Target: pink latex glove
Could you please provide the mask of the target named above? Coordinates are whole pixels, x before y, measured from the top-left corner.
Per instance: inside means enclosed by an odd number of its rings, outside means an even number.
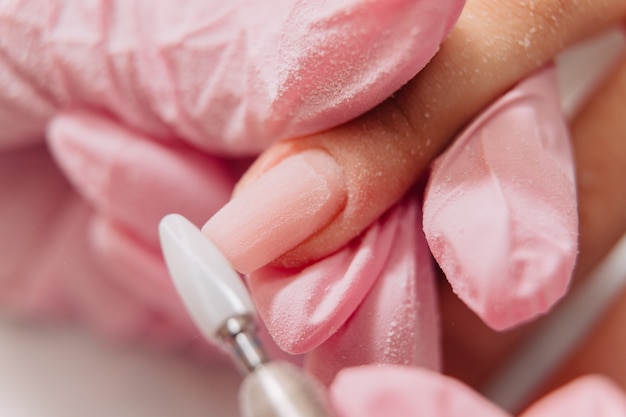
[[[424,214],[424,231],[433,254],[452,286],[455,293],[493,329],[506,329],[545,313],[566,293],[574,267],[577,253],[578,218],[573,157],[568,129],[561,110],[555,68],[549,67],[532,75],[495,102],[458,136],[450,147],[433,162],[431,174],[425,195]]]
[[[337,2],[286,1],[267,4],[253,1],[225,2],[124,1],[87,3],[81,0],[26,1],[0,3],[0,144],[2,163],[1,189],[2,211],[0,298],[5,309],[72,316],[117,337],[136,337],[181,346],[189,343],[196,335],[171,287],[161,260],[156,239],[156,222],[165,212],[178,211],[199,224],[225,203],[242,163],[220,160],[206,152],[227,156],[252,155],[276,140],[322,130],[352,118],[377,104],[417,73],[433,55],[459,13],[463,1],[396,1],[348,0]],[[43,144],[44,137],[63,173],[54,165]]]
[[[419,417],[423,416],[436,417],[458,417],[465,416],[504,417],[511,416],[465,385],[448,377],[422,369],[394,366],[365,366],[357,368],[349,368],[341,371],[330,388],[331,397],[337,413],[338,417]],[[622,391],[607,379],[597,376],[587,376],[574,381],[538,401],[519,416],[522,417],[620,417],[626,415],[626,397]]]
[[[279,139],[300,136],[325,129],[355,117],[384,99],[414,76],[434,54],[460,12],[462,1],[408,1],[346,0],[331,2],[295,0],[276,1],[270,4],[243,0],[227,2],[215,1],[125,0],[89,3],[79,0],[58,0],[45,2],[27,0],[0,4],[0,81],[0,123],[3,127],[2,146],[40,140],[48,123],[59,111],[69,108],[89,108],[111,115],[122,124],[158,139],[181,138],[202,149],[230,155],[255,154]]]
[[[82,114],[81,118],[58,117],[54,123],[55,146],[70,146],[71,140],[85,130],[88,138],[103,134],[105,150],[90,160],[88,151],[70,160],[71,152],[65,153],[66,162],[79,171],[88,187],[83,195],[72,188],[54,163],[47,149],[42,144],[0,152],[0,216],[2,267],[0,278],[0,299],[2,310],[51,318],[56,316],[68,317],[85,323],[98,332],[117,339],[132,339],[179,349],[194,342],[196,332],[176,295],[164,268],[153,227],[165,211],[182,211],[199,223],[207,209],[217,209],[227,198],[233,181],[224,173],[221,163],[209,157],[193,154],[186,150],[152,144],[125,131],[114,123]],[[142,175],[142,166],[136,161],[160,162],[160,166],[169,166],[171,170],[158,170],[150,176]],[[201,196],[191,196],[181,189],[177,180],[191,181],[195,187],[207,189]],[[162,199],[156,206],[146,193],[169,195],[172,199]]]
[[[454,143],[434,164],[425,195],[424,230],[431,249],[457,294],[490,325],[497,328],[509,327],[534,318],[549,309],[566,291],[575,262],[577,221],[573,161],[565,121],[561,112],[554,68],[548,67],[533,74],[495,102],[461,133]],[[249,279],[252,294],[270,333],[281,348],[290,353],[309,353],[305,365],[324,382],[329,383],[337,371],[345,367],[373,363],[412,364],[438,370],[439,348],[438,317],[429,252],[422,233],[418,195],[416,190],[346,247],[309,267],[291,270],[267,266],[251,273]],[[229,204],[253,204],[246,200],[258,185],[253,183]],[[272,181],[272,170],[257,180],[263,184]],[[303,206],[298,215],[309,216]]]
[[[279,347],[292,354],[308,353],[305,366],[323,382],[329,384],[337,372],[344,367],[373,363],[393,363],[439,369],[440,359],[438,316],[434,277],[430,255],[420,226],[421,218],[420,201],[411,195],[393,209],[366,231],[364,235],[339,252],[297,272],[285,270],[269,266],[250,274],[249,285],[261,316]]]

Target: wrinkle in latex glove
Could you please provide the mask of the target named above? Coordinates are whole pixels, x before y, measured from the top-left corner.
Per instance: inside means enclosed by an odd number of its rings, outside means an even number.
[[[576,255],[576,204],[571,150],[555,87],[553,68],[548,68],[530,77],[487,109],[435,163],[425,197],[424,229],[432,251],[459,297],[471,307],[492,327],[502,328],[530,319],[548,309],[566,291]],[[381,354],[377,347],[392,330],[391,321],[385,322],[385,311],[400,304],[396,294],[380,300],[374,298],[381,279],[403,279],[392,276],[395,265],[405,274],[403,261],[417,262],[417,281],[433,279],[428,268],[422,269],[420,245],[407,244],[412,239],[419,241],[420,230],[405,225],[414,224],[409,209],[396,207],[342,250],[301,271],[282,271],[274,267],[266,267],[250,275],[251,291],[271,334],[283,349],[299,353],[311,351],[306,363],[328,383],[341,364],[354,365],[367,362],[420,363],[436,368],[436,355],[420,354],[401,349],[398,356]],[[420,302],[404,308],[405,319],[414,332],[408,339],[429,346],[434,336],[429,331],[416,335],[436,322],[436,313],[422,315]],[[404,260],[389,262],[394,254],[411,252]],[[402,232],[392,232],[395,224],[402,225]],[[385,323],[377,328],[376,319]]]
[[[577,216],[573,158],[568,132],[560,107],[554,69],[550,67],[532,75],[498,100],[472,123],[434,163],[425,196],[424,213],[424,230],[431,250],[457,295],[489,325],[496,329],[505,329],[545,313],[566,291],[573,271],[577,250]]]
[[[339,330],[306,356],[305,367],[325,383],[330,385],[337,372],[344,368],[368,364],[393,364],[415,366],[436,370],[440,369],[440,350],[439,317],[435,280],[431,256],[421,228],[421,217],[420,200],[410,195],[386,216],[392,217],[395,230],[392,246],[386,262],[375,283],[355,312],[348,318]]]
[[[367,230],[361,238],[355,240],[338,252],[311,265],[302,269],[291,270],[270,266],[265,267],[250,274],[248,278],[251,293],[260,315],[279,346],[288,352],[295,354],[304,353],[318,346],[332,335],[358,307],[381,273],[393,249],[400,213],[396,211],[385,219],[381,219]]]
[[[175,345],[193,342],[194,335],[173,290],[169,288],[163,264],[156,253],[156,219],[170,211],[178,211],[200,224],[225,200],[234,180],[222,171],[232,169],[238,161],[225,161],[225,166],[206,155],[194,155],[178,143],[179,138],[200,148],[232,156],[257,152],[278,139],[327,128],[354,117],[384,99],[427,64],[459,14],[464,1],[348,0],[339,2],[285,1],[268,4],[251,1],[239,2],[143,0],[88,2],[78,0],[0,2],[0,148],[12,159],[11,148],[43,142],[46,135],[55,158],[72,185],[71,189],[52,164],[11,164],[11,177],[35,179],[21,188],[17,182],[3,190],[3,201],[13,201],[19,216],[13,216],[10,230],[34,230],[36,235],[4,233],[0,245],[15,248],[20,258],[29,257],[32,268],[5,268],[0,279],[5,308],[83,318],[87,324],[110,335],[165,341],[170,337]],[[62,187],[46,187],[47,179],[59,179]],[[52,215],[28,208],[49,208],[58,208]],[[116,297],[125,307],[111,313]],[[36,150],[50,162],[42,146]]]
[[[276,140],[320,131],[354,118],[383,100],[414,76],[434,54],[460,12],[463,1],[362,0],[322,1],[288,0],[268,3],[251,0],[223,1],[124,0],[86,3],[82,0],[26,0],[0,4],[0,125],[4,126],[0,142],[5,145],[41,139],[46,124],[57,111],[70,107],[98,109],[113,115],[124,124],[157,138],[181,137],[205,150],[238,155],[259,152]]]

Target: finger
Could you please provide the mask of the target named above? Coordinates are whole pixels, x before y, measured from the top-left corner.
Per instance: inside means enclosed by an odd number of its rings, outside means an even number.
[[[555,312],[531,326],[500,335],[488,330],[463,307],[453,295],[445,294],[442,304],[446,312],[444,339],[445,356],[449,358],[447,371],[475,385],[481,385],[485,378],[498,366],[502,366],[499,373],[492,376],[488,389],[495,395],[502,397],[501,401],[517,404],[527,399],[527,390],[536,391],[538,382],[528,382],[528,375],[537,375],[537,379],[544,379],[558,367],[588,330],[589,324],[597,323],[596,312],[583,320],[583,310],[601,312],[605,309],[596,303],[606,303],[607,297],[594,301],[591,289],[596,283],[581,279],[585,277],[595,279],[589,273],[598,263],[626,230],[623,184],[626,178],[623,167],[626,162],[626,147],[623,139],[626,134],[626,124],[623,120],[626,85],[625,78],[626,62],[623,62],[583,108],[572,124],[572,134],[578,174],[578,208],[580,215],[580,250],[573,291]],[[585,372],[606,372],[626,387],[620,360],[614,362],[609,352],[584,354],[588,365],[608,357],[606,363],[579,368],[570,363],[562,367],[558,381],[549,385],[551,389]],[[588,350],[594,346],[618,351],[623,346],[607,333],[601,338],[591,337]],[[467,352],[471,360],[464,361],[459,358],[458,352]],[[593,177],[593,182],[584,182],[584,172]],[[524,372],[526,384],[513,370]],[[558,344],[550,340],[558,333]],[[538,367],[529,374],[528,366]],[[517,381],[507,389],[506,385],[511,381]],[[616,337],[622,333],[613,328]],[[595,344],[595,339],[608,341]],[[608,293],[619,291],[617,286]],[[539,366],[539,356],[544,363]],[[577,330],[575,326],[587,326]],[[563,324],[559,320],[572,322]]]
[[[178,346],[188,342],[196,333],[169,279],[158,248],[157,224],[164,215],[171,212],[183,213],[198,222],[226,201],[232,188],[233,180],[225,163],[215,158],[200,154],[180,145],[164,144],[147,138],[95,113],[73,112],[57,116],[49,129],[49,144],[57,161],[75,187],[95,209],[88,243],[111,285],[141,307],[142,324],[140,328],[146,338],[150,334],[160,346]],[[122,326],[130,320],[109,313],[109,323]],[[93,306],[94,317],[104,313]]]
[[[534,318],[550,309],[565,293],[568,287],[577,253],[577,218],[573,158],[569,135],[561,109],[556,83],[556,71],[551,65],[532,74],[492,104],[476,118],[432,164],[424,198],[424,231],[432,253],[457,295],[491,327],[503,330]]]
[[[330,388],[330,398],[339,417],[370,417],[388,415],[401,417],[416,416],[430,416],[453,417],[463,415],[471,415],[489,417],[508,417],[507,413],[492,404],[464,384],[435,372],[413,367],[407,367],[383,365],[384,366],[368,366],[349,368],[340,372]]]
[[[354,312],[332,336],[306,356],[305,367],[322,382],[329,385],[341,369],[374,363],[381,364],[394,364],[439,370],[441,362],[440,357],[439,319],[435,283],[430,254],[423,234],[418,231],[421,218],[420,202],[415,197],[405,199],[391,211],[401,212],[392,250],[385,262],[385,267],[377,277],[374,285]]]
[[[162,320],[175,323],[182,335],[196,334],[195,329],[178,296],[165,267],[160,251],[154,249],[130,235],[116,224],[99,217],[94,217],[91,222],[89,234],[90,242],[96,260],[107,274],[108,279],[112,281],[112,285],[130,294],[137,304],[150,311],[160,314]]]
[[[624,261],[625,239],[598,269],[594,271],[584,282],[580,282],[554,310],[551,314],[536,322],[525,340],[521,340],[513,354],[500,368],[483,388],[483,393],[502,406],[510,410],[519,410],[525,407],[531,399],[544,392],[546,383],[571,355],[581,343],[587,340],[594,326],[598,324],[608,309],[619,297],[624,288],[626,268]],[[598,368],[589,369],[589,373],[597,373],[605,370]],[[619,374],[620,360],[614,364]],[[562,384],[569,381],[562,379]]]
[[[550,417],[562,415],[573,417],[606,417],[621,416],[626,414],[626,395],[608,379],[598,376],[588,376],[579,379],[553,392],[533,405],[527,410],[521,414],[521,417]]]
[[[92,204],[100,215],[113,220],[135,234],[148,245],[156,246],[158,241],[157,224],[164,215],[173,212],[180,213],[198,223],[205,219],[207,214],[215,212],[229,197],[234,181],[227,165],[219,159],[197,153],[184,146],[157,142],[96,113],[75,112],[62,114],[56,117],[49,129],[48,142],[57,162],[78,191]]]
[[[468,414],[473,415],[505,417],[509,414],[483,398],[468,387],[457,381],[432,372],[415,368],[386,366],[371,366],[365,367],[350,368],[341,372],[330,388],[330,396],[335,409],[339,416],[344,417],[391,415],[403,416],[424,415],[455,416]],[[557,416],[564,415],[575,417],[603,417],[622,416],[626,410],[626,395],[608,380],[598,376],[589,376],[578,380],[552,393],[538,402],[522,413],[521,417]]]
[[[468,4],[452,34],[426,69],[392,98],[365,115],[347,124],[324,133],[279,144],[270,149],[244,180],[245,188],[203,228],[236,266],[243,271],[253,270],[280,256],[282,265],[303,264],[332,253],[358,234],[402,196],[454,134],[473,114],[521,78],[548,61],[565,46],[618,21],[626,15],[626,4],[620,0],[598,3],[590,0],[575,3],[554,1],[526,3],[475,0]],[[299,170],[312,173],[313,178],[301,187],[317,187],[309,211],[295,203],[292,207],[287,197],[302,196],[305,192],[295,181],[281,182]],[[330,156],[316,168],[305,162],[268,176],[288,156],[313,150],[321,150]],[[251,235],[240,227],[241,222],[257,225],[264,235]],[[245,257],[264,251],[265,258],[247,262]],[[265,196],[262,205],[255,205],[254,197],[262,192]],[[271,190],[288,190],[276,194],[272,199]],[[296,215],[284,216],[286,210],[295,211]],[[270,211],[281,207],[277,215],[273,216]],[[253,219],[263,213],[258,222]],[[261,181],[265,188],[256,187]]]
[[[290,353],[305,353],[315,348],[332,336],[352,315],[369,293],[384,270],[388,260],[397,251],[405,253],[410,250],[404,245],[398,245],[399,229],[403,223],[411,221],[406,207],[398,207],[369,228],[360,239],[347,246],[340,251],[309,267],[291,270],[269,266],[255,271],[248,277],[249,287],[261,317],[281,348]]]
[[[411,78],[433,53],[460,11],[463,0],[422,1],[346,0],[331,2],[294,0],[264,4],[251,0],[227,2],[191,0],[146,2],[137,0],[109,3],[86,3],[80,0],[58,0],[45,2],[29,0],[0,4],[0,52],[11,70],[7,80],[14,85],[26,84],[21,93],[35,91],[18,99],[12,96],[15,89],[0,89],[0,113],[32,116],[18,120],[22,125],[40,129],[50,113],[36,110],[44,105],[58,109],[79,106],[96,107],[116,116],[123,123],[154,137],[182,137],[205,149],[239,154],[259,152],[277,139],[319,131],[354,117],[377,104]],[[7,116],[0,119],[11,123],[5,133],[13,136],[26,135]],[[35,105],[28,112],[22,101]]]
[[[581,106],[582,110],[573,121],[571,127],[577,174],[579,225],[579,252],[573,285],[577,287],[605,255],[624,231],[624,200],[623,183],[626,179],[623,168],[626,158],[623,138],[626,131],[623,120],[624,103],[622,81],[625,63],[620,70],[616,68],[601,81],[592,84],[603,84],[602,89],[597,90],[592,100]],[[490,330],[460,302],[447,286],[442,286],[441,303],[444,314],[443,346],[446,359],[446,371],[475,386],[481,385],[497,366],[502,363],[532,334],[532,330],[545,321],[540,319],[538,324],[501,334]],[[584,175],[592,175],[593,182],[585,186]],[[464,351],[468,361],[458,353]],[[602,227],[596,227],[595,222],[600,222]]]
[[[177,351],[186,350],[193,345],[195,351],[203,360],[217,363],[224,360],[223,352],[215,345],[204,341],[191,319],[170,278],[160,252],[134,236],[114,221],[97,216],[93,216],[90,223],[87,243],[104,280],[98,276],[96,284],[108,286],[107,291],[114,289],[119,292],[121,301],[132,303],[135,308],[132,315],[125,316],[123,312],[110,312],[113,303],[98,299],[98,291],[93,291],[89,294],[84,294],[88,289],[88,280],[84,284],[84,289],[76,289],[77,296],[83,294],[83,299],[77,301],[85,310],[90,305],[89,312],[93,319],[106,322],[118,329],[127,329],[126,339],[140,340],[148,344]],[[275,346],[262,326],[259,335],[266,348],[277,357],[288,357]],[[130,324],[138,322],[134,329],[130,328]]]

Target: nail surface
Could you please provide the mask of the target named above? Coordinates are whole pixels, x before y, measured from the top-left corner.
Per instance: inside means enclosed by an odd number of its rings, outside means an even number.
[[[347,194],[343,170],[328,153],[321,150],[309,150],[286,158],[258,178],[239,193],[205,224],[202,231],[216,244],[237,270],[246,273],[258,269],[299,244],[330,222],[345,204]]]

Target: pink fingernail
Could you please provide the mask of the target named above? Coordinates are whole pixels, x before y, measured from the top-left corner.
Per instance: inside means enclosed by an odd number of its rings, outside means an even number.
[[[237,270],[246,273],[257,269],[298,245],[329,222],[338,212],[344,204],[347,194],[343,170],[329,154],[320,150],[309,150],[286,158],[246,187],[207,222],[202,231],[212,239]]]

